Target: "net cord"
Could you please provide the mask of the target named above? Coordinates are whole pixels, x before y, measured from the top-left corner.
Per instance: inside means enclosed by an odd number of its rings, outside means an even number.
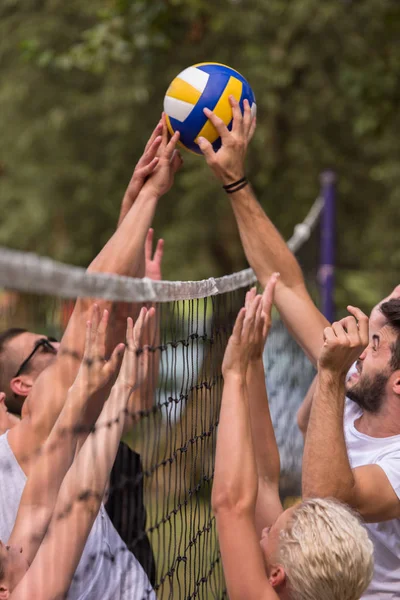
[[[167,302],[181,300],[198,299],[229,292],[251,285],[257,281],[254,271],[250,268],[226,276],[196,281],[154,281],[148,278],[140,279],[101,273],[89,273],[83,268],[64,264],[45,257],[40,257],[35,254],[0,247],[0,286],[6,289],[29,293],[55,295],[65,298],[90,297],[123,302]],[[293,235],[286,244],[295,254],[309,238],[322,211],[324,202],[319,196],[315,201],[303,222],[295,226]]]

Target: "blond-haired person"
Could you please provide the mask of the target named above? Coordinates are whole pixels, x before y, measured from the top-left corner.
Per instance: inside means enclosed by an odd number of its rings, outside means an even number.
[[[364,528],[357,517],[344,505],[335,500],[311,498],[284,512],[279,499],[279,456],[269,412],[262,359],[262,352],[269,328],[274,289],[277,279],[275,274],[269,282],[262,298],[252,291],[247,294],[246,307],[240,311],[225,354],[223,365],[224,387],[218,433],[216,462],[212,501],[216,519],[223,566],[230,600],[358,600],[369,584],[373,571],[373,547]]]

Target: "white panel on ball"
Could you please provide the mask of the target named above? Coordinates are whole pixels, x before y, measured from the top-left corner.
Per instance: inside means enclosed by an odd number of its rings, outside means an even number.
[[[164,103],[164,110],[168,116],[181,122],[184,122],[194,108],[194,105],[171,97],[169,96],[165,96]]]
[[[178,78],[181,79],[196,89],[201,93],[203,92],[207,84],[209,78],[209,74],[197,68],[193,67],[189,67],[183,71],[178,75]]]

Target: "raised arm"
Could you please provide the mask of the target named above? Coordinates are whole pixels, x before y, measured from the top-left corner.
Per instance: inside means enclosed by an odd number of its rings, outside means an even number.
[[[223,363],[224,386],[218,431],[214,483],[212,493],[212,504],[216,519],[223,566],[229,596],[230,600],[277,600],[278,598],[269,582],[264,564],[260,541],[255,524],[255,512],[258,489],[258,473],[251,428],[246,381],[249,354],[255,339],[254,333],[257,327],[263,327],[265,317],[262,313],[261,296],[256,296],[248,306],[240,311],[227,347]]]
[[[260,283],[265,286],[272,273],[280,271],[281,277],[276,287],[275,303],[287,327],[316,366],[324,328],[328,323],[313,302],[307,291],[301,269],[296,259],[275,227],[258,202],[249,183],[229,195],[244,249],[248,262],[255,272]],[[245,175],[245,158],[248,144],[253,134],[255,125],[248,102],[244,103],[244,116],[236,100],[232,96],[230,100],[234,115],[232,131],[228,130],[221,119],[206,108],[205,113],[219,133],[222,140],[222,147],[216,152],[204,138],[199,138],[198,142],[208,164],[223,186],[230,185],[243,179]]]
[[[138,354],[141,347],[144,327],[148,326],[152,316],[143,308],[134,328],[132,318],[128,320],[127,337],[127,345],[119,374],[108,399],[96,424],[95,430],[88,437],[81,450],[75,459],[62,484],[48,531],[30,568],[11,596],[11,600],[26,600],[31,597],[32,589],[35,589],[37,600],[53,600],[64,597],[69,587],[94,521],[99,511],[123,431],[129,397],[147,375],[148,363],[148,354],[145,348]],[[54,558],[58,554],[60,558],[56,569],[49,569],[49,565],[54,563]]]
[[[305,438],[307,431],[309,421],[310,417],[312,404],[314,395],[316,389],[317,381],[317,377],[316,375],[310,386],[297,412],[297,424],[304,438]]]
[[[62,482],[73,460],[76,449],[82,414],[94,405],[95,410],[90,410],[91,414],[100,413],[107,396],[107,388],[118,368],[125,346],[121,343],[114,351],[109,361],[104,361],[104,354],[108,315],[106,310],[100,321],[98,308],[95,304],[91,317],[86,326],[86,339],[84,356],[76,380],[68,391],[65,404],[48,438],[34,462],[22,495],[15,524],[9,540],[10,545],[23,547],[24,556],[28,563],[32,562],[47,530]]]
[[[303,497],[333,497],[355,508],[367,522],[378,522],[400,517],[400,502],[383,468],[378,464],[365,465],[352,469],[349,461],[344,434],[343,422],[345,401],[345,387],[346,375],[350,367],[368,345],[368,317],[357,308],[348,307],[352,315],[324,330],[325,339],[318,366],[318,377],[305,444],[302,477]]]
[[[80,298],[77,302],[61,343],[57,358],[53,364],[42,372],[36,381],[24,406],[24,418],[19,426],[10,431],[9,440],[12,450],[25,472],[29,473],[30,463],[22,459],[27,455],[33,455],[48,436],[62,408],[67,392],[75,377],[83,354],[85,329],[89,308],[89,300]],[[180,167],[181,159],[174,149],[180,134],[176,133],[164,147],[153,173],[142,189],[132,207],[113,236],[88,268],[89,272],[105,272],[132,276],[140,264],[145,240],[159,197],[168,191],[172,183],[175,171]],[[111,305],[108,301],[98,301],[101,310]],[[49,390],[52,390],[51,402],[48,398]]]
[[[262,302],[264,317],[263,327],[256,327],[254,333],[254,340],[249,355],[249,363],[246,376],[247,394],[249,401],[251,429],[258,476],[258,491],[256,507],[256,528],[259,539],[264,528],[272,525],[283,510],[279,496],[280,458],[270,414],[266,386],[263,358],[263,351],[271,324],[271,314],[273,302],[274,289],[279,278],[278,274],[273,274],[268,282],[263,295]],[[246,310],[250,307],[256,294],[255,288],[246,294]]]

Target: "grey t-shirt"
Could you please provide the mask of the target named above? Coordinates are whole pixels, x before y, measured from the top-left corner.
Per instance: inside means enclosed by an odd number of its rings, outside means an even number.
[[[142,567],[119,536],[102,505],[89,535],[67,596],[68,600],[134,600],[155,600],[156,596]],[[0,436],[0,538],[3,542],[7,542],[15,522],[22,493],[26,482],[26,477],[11,449],[8,442],[8,432]],[[55,562],[62,560],[62,555],[55,557]]]

